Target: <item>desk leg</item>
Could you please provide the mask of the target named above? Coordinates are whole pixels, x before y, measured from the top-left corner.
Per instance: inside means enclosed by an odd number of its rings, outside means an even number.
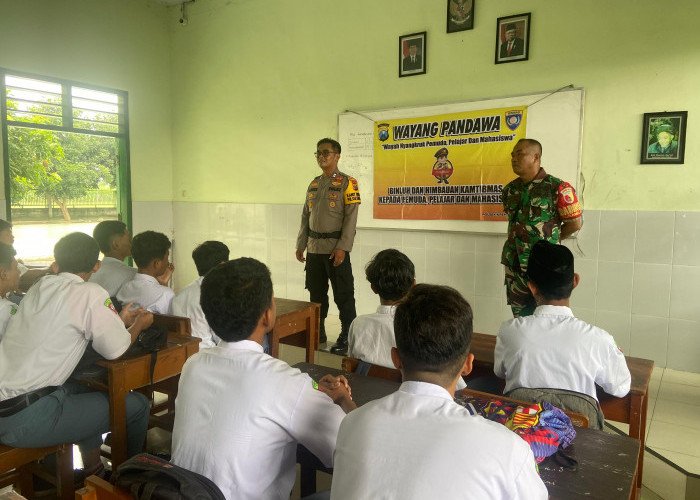
[[[645,443],[647,406],[648,398],[647,394],[630,394],[630,419],[629,436],[640,440],[640,448],[637,471],[636,486],[637,493],[641,491],[642,485],[643,462]]]
[[[113,471],[127,459],[127,443],[126,420],[125,398],[126,394],[123,369],[115,368],[109,374],[109,392],[110,414],[111,446],[111,456]]]
[[[318,348],[320,324],[320,310],[318,306],[312,307],[309,314],[306,318],[306,362],[313,364],[315,361],[315,353]]]

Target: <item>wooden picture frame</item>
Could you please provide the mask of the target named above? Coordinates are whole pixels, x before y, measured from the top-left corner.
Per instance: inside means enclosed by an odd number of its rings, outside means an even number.
[[[687,119],[688,111],[677,111],[673,112],[644,113],[640,164],[683,164],[684,160]]]
[[[416,33],[405,35],[399,37],[399,59],[398,63],[399,69],[399,77],[412,76],[426,73],[426,48],[427,38],[425,30],[424,32]]]
[[[476,0],[447,0],[447,24],[446,33],[453,33],[474,29],[474,12]]]
[[[531,13],[529,13],[497,18],[497,27],[495,51],[495,64],[509,63],[528,60],[530,52],[529,47],[530,39]]]

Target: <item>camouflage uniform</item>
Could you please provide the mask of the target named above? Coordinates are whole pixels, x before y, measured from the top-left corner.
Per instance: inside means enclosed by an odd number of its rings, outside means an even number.
[[[505,282],[508,302],[515,317],[531,315],[536,307],[535,300],[527,286],[527,264],[531,247],[541,238],[555,244],[559,242],[561,223],[581,217],[581,210],[574,190],[570,184],[548,174],[541,168],[533,180],[525,184],[519,177],[505,186],[502,193],[504,210],[508,218],[508,236],[503,248],[501,262],[505,267]]]
[[[360,200],[360,195],[356,179],[337,171],[329,177],[321,175],[313,179],[307,190],[296,247],[299,250],[307,249],[306,264],[306,287],[309,291],[311,301],[321,304],[321,326],[324,322],[329,308],[328,295],[329,279],[333,290],[334,300],[339,310],[342,332],[346,332],[356,315],[354,293],[354,285],[350,257],[356,230],[356,224]],[[345,260],[336,268],[329,258],[331,253],[336,248],[346,251]]]

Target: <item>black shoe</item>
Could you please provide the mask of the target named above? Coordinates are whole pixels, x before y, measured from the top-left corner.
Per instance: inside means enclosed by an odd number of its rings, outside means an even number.
[[[347,333],[341,333],[337,341],[334,346],[329,349],[332,354],[344,356],[347,355],[348,349],[348,340]]]

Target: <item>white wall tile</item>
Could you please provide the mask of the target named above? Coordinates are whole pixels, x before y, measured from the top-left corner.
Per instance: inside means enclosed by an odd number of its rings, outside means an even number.
[[[477,252],[475,255],[475,294],[478,296],[498,297],[500,301],[501,292],[504,285],[504,267],[499,260],[494,259],[494,254],[482,253]]]
[[[404,248],[410,247],[417,248],[425,248],[426,244],[425,240],[426,236],[426,232],[418,231],[408,231],[403,234],[403,244]]]
[[[450,277],[447,284],[456,289],[464,295],[475,296],[475,276],[476,260],[475,253],[463,251],[452,251],[450,258]]]
[[[618,262],[598,261],[597,295],[596,306],[598,310],[612,311],[629,313],[631,311],[632,293],[633,266],[631,262]]]
[[[631,315],[627,313],[597,310],[596,312],[595,325],[605,330],[613,336],[618,346],[625,352],[629,352],[630,346],[630,335]]]
[[[600,220],[599,250],[598,259],[604,261],[627,262],[632,262],[634,257],[636,213],[631,211],[601,211]]]
[[[637,212],[635,250],[635,262],[662,264],[671,264],[673,259],[674,234],[675,212],[662,212],[650,211],[648,212]]]
[[[634,263],[632,314],[655,316],[665,318],[669,317],[669,310],[672,266],[665,264],[656,264]]]
[[[672,268],[671,293],[670,300],[670,318],[700,321],[700,303],[698,299],[700,296],[700,267],[680,266],[674,265]]]
[[[502,310],[500,298],[496,297],[476,296],[474,302],[470,302],[472,305],[474,313],[474,332],[496,335],[503,320],[502,316],[503,310]]]
[[[594,210],[583,210],[583,223],[581,228],[575,238],[568,238],[562,242],[571,249],[574,254],[575,258],[597,259],[599,250],[599,241],[601,212]]]
[[[500,257],[506,237],[505,235],[488,235],[478,234],[476,237],[476,252],[485,253],[490,253],[498,255]]]
[[[428,235],[426,238],[426,279],[435,284],[446,285],[450,282],[450,266],[451,260],[448,235],[437,235]]]
[[[587,323],[595,325],[595,309],[589,308],[585,308],[572,305],[572,310],[575,316],[579,319]]]
[[[633,315],[631,320],[630,337],[630,349],[626,354],[637,357],[654,360],[656,366],[665,367],[667,362],[668,326],[669,320],[666,318],[638,315]]]
[[[595,309],[596,305],[596,295],[598,278],[598,264],[596,260],[584,259],[575,259],[575,272],[581,277],[578,286],[572,291],[571,300],[571,306],[577,308]]]
[[[450,249],[454,252],[459,251],[475,253],[476,249],[476,236],[469,234],[456,233],[452,233],[450,236]]]
[[[677,265],[698,266],[698,248],[700,248],[700,218],[700,212],[675,212],[675,228],[673,259],[673,264]]]
[[[668,343],[667,366],[676,370],[696,372],[700,371],[700,322],[675,319],[671,319],[669,323],[669,338]]]

